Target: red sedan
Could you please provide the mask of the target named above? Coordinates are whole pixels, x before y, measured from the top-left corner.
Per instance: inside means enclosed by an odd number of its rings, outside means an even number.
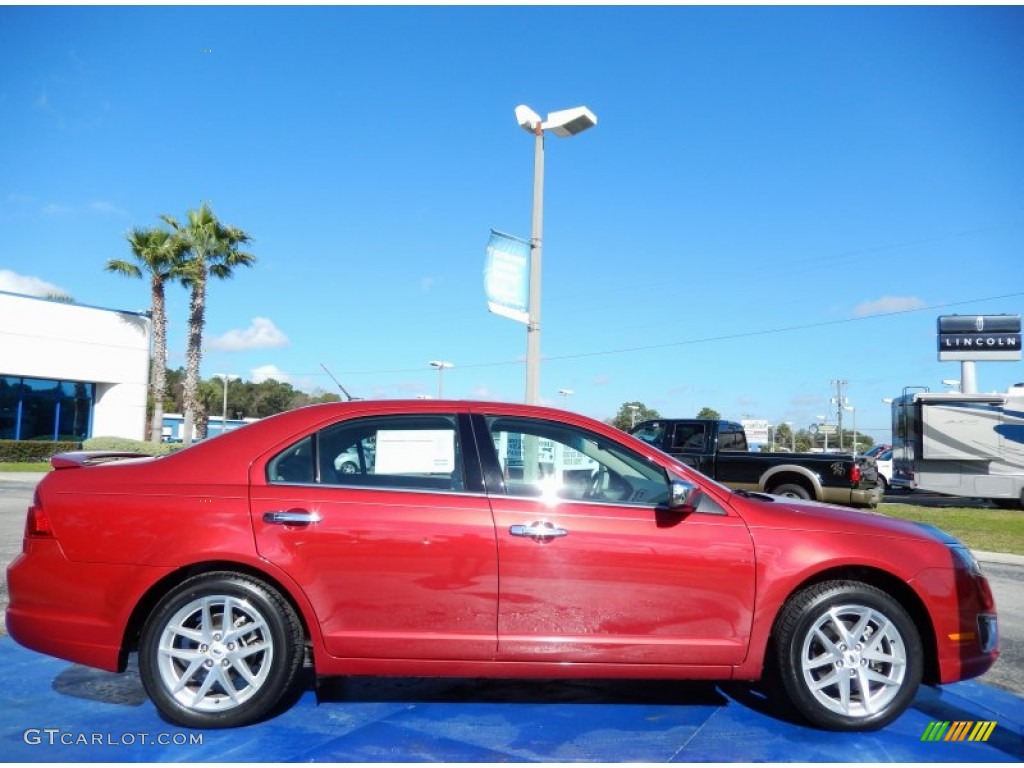
[[[828,729],[861,730],[883,727],[909,706],[920,683],[948,683],[983,674],[998,657],[996,611],[987,581],[965,546],[935,528],[837,507],[728,490],[628,434],[577,414],[521,405],[417,400],[335,403],[289,411],[158,459],[84,453],[57,455],[28,512],[23,552],[8,569],[10,636],[30,649],[115,672],[135,650],[144,687],[165,719],[189,727],[232,727],[265,718],[293,688],[307,655],[318,675],[663,678],[755,681],[769,668],[777,669],[784,690],[809,722]]]

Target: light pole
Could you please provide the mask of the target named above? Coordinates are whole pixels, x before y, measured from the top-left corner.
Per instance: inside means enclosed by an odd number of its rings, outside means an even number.
[[[222,379],[223,385],[223,404],[222,417],[221,434],[226,433],[227,407],[227,400],[228,382],[233,379],[239,379],[240,377],[234,374],[215,373],[213,377]]]
[[[547,119],[542,121],[541,117],[528,106],[520,105],[515,108],[516,119],[520,126],[535,137],[532,225],[529,274],[526,377],[526,404],[536,404],[539,396],[539,374],[540,352],[542,237],[543,213],[544,149],[544,132],[550,130],[560,137],[570,137],[596,125],[597,117],[584,106],[549,113]]]
[[[449,362],[436,360],[431,360],[428,364],[438,370],[438,399],[443,399],[443,370],[447,368],[452,368],[453,364]]]
[[[631,428],[635,427],[637,414],[640,408],[640,405],[627,405],[626,407],[630,410],[631,414]]]

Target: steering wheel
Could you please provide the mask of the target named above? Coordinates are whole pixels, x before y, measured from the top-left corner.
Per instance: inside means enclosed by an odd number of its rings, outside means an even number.
[[[604,467],[599,467],[592,476],[584,495],[584,499],[595,499],[603,497],[604,486],[607,475],[607,469]]]

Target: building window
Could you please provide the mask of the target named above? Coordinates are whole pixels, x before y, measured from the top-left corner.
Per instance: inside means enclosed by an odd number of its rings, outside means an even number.
[[[0,378],[0,439],[29,440],[49,440],[81,441],[90,436],[92,411],[95,398],[95,385],[91,383],[49,380],[7,376]]]

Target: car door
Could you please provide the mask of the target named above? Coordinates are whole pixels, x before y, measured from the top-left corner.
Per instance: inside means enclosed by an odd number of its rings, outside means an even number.
[[[669,448],[668,452],[679,460],[710,477],[715,478],[714,459],[714,443],[711,436],[712,424],[707,422],[678,422],[673,425],[671,431],[667,436],[669,443]]]
[[[752,542],[744,522],[708,497],[703,511],[683,515],[667,510],[668,480],[664,467],[605,436],[556,422],[493,413],[474,417],[486,473],[500,482],[489,482],[489,497],[496,524],[500,573],[498,618],[499,658],[518,661],[563,661],[624,664],[681,664],[722,668],[740,662],[746,656],[754,599],[754,556]]]
[[[468,450],[456,414],[394,414],[347,419],[306,435],[272,452],[255,464],[251,484],[251,509],[258,553],[286,572],[305,591],[315,609],[328,652],[334,656],[356,658],[492,659],[496,646],[497,566],[493,520],[483,488],[471,436]],[[354,453],[363,457],[354,467],[341,467]],[[365,459],[372,445],[372,462]]]

